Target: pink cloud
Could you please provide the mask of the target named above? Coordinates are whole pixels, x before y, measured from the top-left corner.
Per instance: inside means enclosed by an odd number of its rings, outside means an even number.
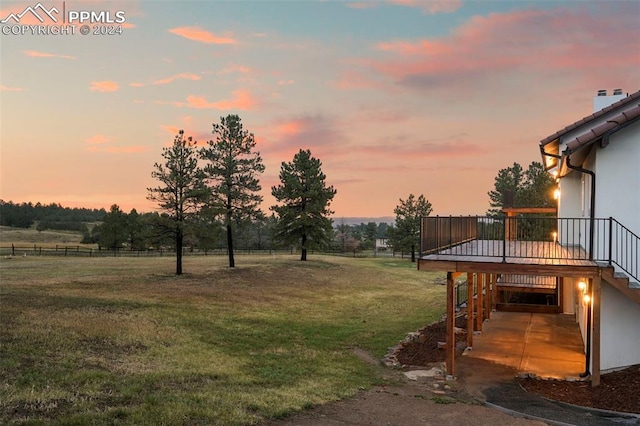
[[[281,157],[290,158],[301,149],[310,149],[314,155],[324,156],[329,154],[336,156],[349,151],[344,149],[338,151],[337,147],[346,148],[349,140],[343,131],[341,121],[325,115],[302,115],[285,119],[281,119],[269,124],[263,129],[258,129],[256,134],[260,137],[256,139],[260,148],[271,155],[277,155]]]
[[[493,13],[486,16],[475,16],[467,21],[448,36],[414,41],[396,40],[380,43],[375,47],[391,55],[390,59],[369,61],[370,68],[400,84],[423,89],[434,89],[453,88],[464,90],[486,86],[488,82],[498,84],[510,75],[517,79],[536,78],[543,80],[545,74],[565,75],[573,81],[580,78],[596,81],[604,79],[608,81],[617,79],[620,85],[636,86],[629,70],[640,65],[640,55],[628,54],[637,51],[638,30],[634,12],[622,6],[597,12],[588,10],[586,6],[571,9],[537,10],[530,9],[503,13]]]
[[[172,135],[176,135],[179,133],[180,129],[177,127],[169,125],[161,125],[161,128],[166,131],[172,134]]]
[[[118,83],[113,81],[95,81],[91,83],[90,90],[104,93],[105,92],[113,92],[118,91],[120,87]]]
[[[25,90],[23,88],[15,87],[11,87],[3,85],[0,85],[0,91],[12,91],[16,92]]]
[[[202,96],[191,95],[187,97],[187,101],[186,106],[191,108],[202,109],[208,109],[229,110],[233,109],[244,110],[250,110],[257,104],[257,100],[246,90],[238,90],[233,92],[233,98],[228,100],[224,100],[213,102],[208,101]]]
[[[23,52],[26,56],[31,57],[40,57],[55,58],[72,59],[76,59],[74,56],[54,54],[42,52],[30,50],[27,50]]]
[[[237,40],[228,36],[218,36],[210,32],[199,27],[193,26],[195,27],[179,27],[168,30],[169,32],[188,39],[208,44],[237,44]]]
[[[101,134],[97,134],[95,135],[90,137],[86,139],[85,140],[84,142],[91,145],[103,144],[108,142],[111,140],[106,136]]]
[[[168,84],[176,80],[192,80],[196,81],[202,78],[198,75],[193,73],[183,72],[185,73],[180,73],[166,78],[154,81],[152,84],[157,85],[161,85]]]
[[[282,86],[294,84],[295,81],[291,79],[287,79],[289,80],[280,80],[278,81],[278,85]]]
[[[427,14],[446,13],[456,12],[462,5],[462,0],[427,0],[429,1],[421,0],[388,0],[390,4],[402,6],[418,8]]]
[[[146,84],[137,82],[133,82],[129,84],[129,86],[134,87],[141,87],[146,86],[144,85]]]

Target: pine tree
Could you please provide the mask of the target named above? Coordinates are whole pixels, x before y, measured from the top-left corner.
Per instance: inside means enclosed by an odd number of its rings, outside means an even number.
[[[390,240],[394,250],[411,250],[411,262],[416,262],[415,252],[419,244],[420,228],[420,224],[422,216],[428,216],[432,211],[432,205],[422,194],[416,199],[414,195],[410,194],[407,200],[400,199],[400,204],[393,210],[396,215],[395,227],[387,231],[390,233]]]
[[[186,221],[191,217],[196,215],[205,195],[202,172],[198,166],[198,156],[195,148],[197,143],[190,138],[185,138],[184,133],[181,129],[171,147],[163,148],[162,157],[166,160],[164,164],[155,163],[152,177],[160,181],[161,186],[153,188],[147,188],[148,194],[147,199],[158,203],[160,209],[167,213],[167,220],[158,223],[168,224],[166,231],[171,233],[175,242],[176,256],[176,275],[182,275],[182,253]]]
[[[311,156],[310,150],[300,150],[294,157],[292,162],[282,162],[280,176],[281,185],[272,187],[272,194],[280,204],[270,208],[278,214],[278,219],[275,229],[275,238],[285,244],[299,244],[301,248],[301,260],[306,261],[308,248],[324,246],[330,242],[332,227],[332,221],[329,217],[333,212],[328,208],[337,191],[331,186],[327,187],[325,181],[326,177],[321,168],[322,164],[320,160]]]
[[[208,162],[204,169],[206,182],[209,186],[210,196],[210,208],[214,215],[221,216],[227,233],[227,244],[229,260],[229,267],[235,267],[233,247],[233,231],[234,223],[238,223],[244,220],[258,217],[261,213],[259,207],[263,197],[257,193],[262,189],[256,175],[265,171],[259,152],[254,151],[256,144],[254,135],[243,129],[242,123],[238,115],[230,115],[221,118],[221,124],[213,124],[213,132],[216,136],[216,140],[209,141],[208,146],[201,149],[200,154],[202,158]]]
[[[553,197],[553,190],[556,184],[550,174],[546,172],[541,164],[533,161],[525,172],[520,164],[515,163],[510,167],[499,170],[498,174],[495,178],[494,189],[488,193],[490,200],[491,209],[488,211],[488,215],[494,217],[502,215],[502,208],[507,207],[551,207],[555,205]]]

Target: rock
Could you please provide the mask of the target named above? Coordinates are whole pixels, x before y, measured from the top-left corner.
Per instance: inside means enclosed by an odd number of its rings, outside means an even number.
[[[404,372],[404,374],[408,379],[413,380],[418,380],[418,378],[432,378],[442,374],[442,371],[436,367],[434,367],[429,370],[415,370]]]

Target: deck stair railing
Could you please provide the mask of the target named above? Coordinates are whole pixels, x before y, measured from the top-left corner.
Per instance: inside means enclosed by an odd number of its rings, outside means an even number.
[[[635,281],[640,281],[640,237],[613,218],[580,218],[559,218],[547,216],[538,216],[534,217],[520,216],[511,217],[503,216],[493,217],[483,216],[441,217],[422,217],[420,240],[420,255],[424,256],[436,253],[451,256],[499,257],[505,262],[510,258],[525,258],[559,260],[581,260],[597,262],[605,262],[610,266],[615,266]]]

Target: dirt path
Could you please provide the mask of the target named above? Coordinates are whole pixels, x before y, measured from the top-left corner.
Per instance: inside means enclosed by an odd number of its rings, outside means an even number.
[[[282,426],[303,425],[307,426],[342,425],[463,425],[540,426],[546,423],[514,417],[494,409],[483,406],[471,395],[484,388],[486,379],[490,378],[492,382],[501,381],[501,376],[475,376],[468,389],[467,383],[458,380],[446,381],[440,374],[433,377],[419,377],[415,380],[409,379],[402,371],[386,368],[381,370],[381,375],[386,382],[398,383],[391,386],[374,387],[370,390],[361,392],[352,398],[317,407],[283,420],[268,422],[264,426]],[[363,351],[356,350],[355,353],[366,362],[377,365],[378,361]],[[421,371],[430,374],[438,371],[426,368]]]

